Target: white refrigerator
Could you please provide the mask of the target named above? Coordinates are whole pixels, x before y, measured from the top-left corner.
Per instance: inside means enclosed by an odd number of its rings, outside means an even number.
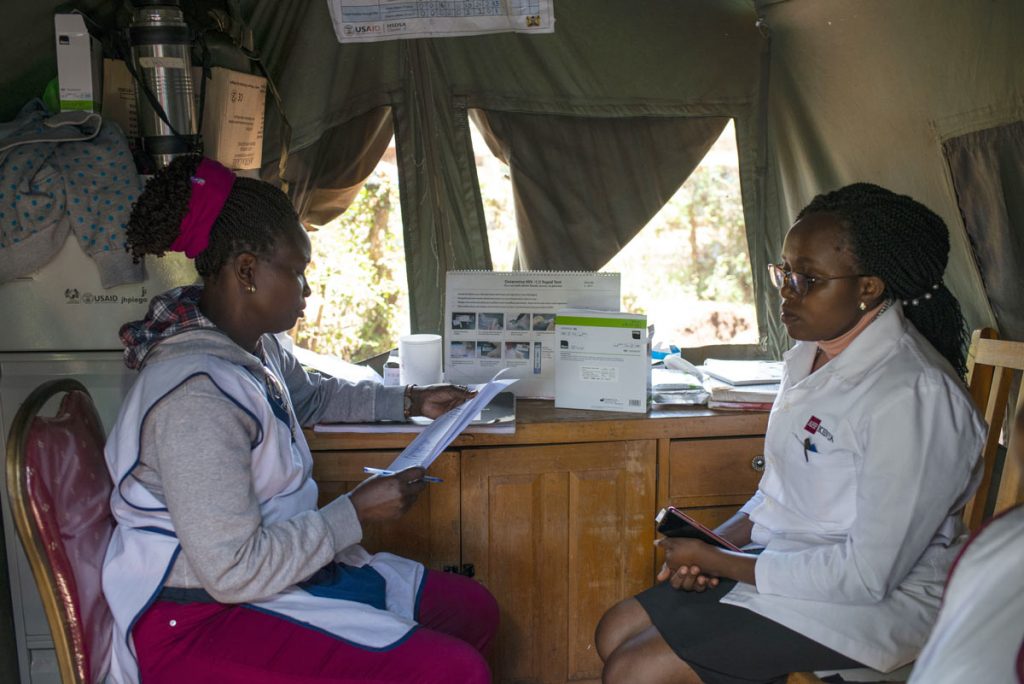
[[[173,286],[195,282],[196,274],[191,262],[179,253],[146,260],[146,282],[105,289],[101,286],[98,269],[71,236],[57,256],[36,273],[0,285],[0,440],[5,455],[8,431],[20,404],[35,387],[52,378],[71,377],[84,383],[96,403],[106,431],[110,429],[134,373],[123,366],[118,330],[124,322],[143,317],[151,297]],[[34,580],[12,522],[4,480],[0,493],[3,503],[3,529],[11,595],[20,680],[23,684],[56,683],[60,681],[49,631]]]

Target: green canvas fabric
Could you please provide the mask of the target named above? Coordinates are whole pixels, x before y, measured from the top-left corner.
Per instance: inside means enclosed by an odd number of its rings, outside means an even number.
[[[305,170],[344,167],[351,150],[338,149],[338,127],[379,107],[389,107],[396,138],[413,331],[438,332],[441,328],[445,271],[456,269],[490,269],[491,263],[468,125],[469,109],[484,109],[505,121],[524,122],[531,116],[577,117],[581,127],[599,125],[621,131],[606,142],[614,158],[625,161],[618,173],[605,173],[603,186],[624,189],[642,182],[643,209],[624,222],[605,221],[587,236],[603,256],[584,259],[587,264],[607,261],[664,202],[692,169],[692,146],[680,139],[687,161],[674,164],[672,150],[664,150],[665,161],[651,169],[629,145],[681,125],[682,117],[698,128],[723,117],[736,117],[745,208],[749,236],[765,234],[754,212],[755,187],[763,183],[756,164],[760,120],[753,115],[763,40],[754,26],[753,6],[745,0],[698,0],[686,3],[639,2],[624,12],[621,4],[610,0],[560,0],[556,5],[556,32],[549,35],[498,34],[447,39],[406,40],[372,44],[338,45],[323,5],[289,0],[277,3],[247,3],[258,46],[279,86],[293,130],[291,148],[303,170],[289,161],[285,179],[303,178]],[[319,222],[348,204],[342,192],[332,208],[327,191],[338,187],[315,179],[290,190],[303,211],[308,193],[316,193]],[[527,229],[523,237],[524,251],[548,256],[569,253],[580,234],[562,238]],[[539,183],[554,187],[583,149],[552,150]],[[272,176],[278,128],[272,115],[267,120],[264,177]],[[591,217],[577,201],[572,211],[560,215],[563,224],[585,226]],[[582,127],[572,138],[584,146],[588,135]],[[755,268],[767,263],[751,245]],[[759,297],[759,321],[767,316]]]
[[[598,270],[614,257],[665,204],[703,158],[729,120],[723,117],[661,118],[584,118],[474,110],[475,117],[492,151],[510,167],[519,240],[514,268],[528,270]]]
[[[973,250],[1000,333],[1005,339],[1024,340],[1024,309],[1020,305],[1020,294],[1024,286],[1024,233],[1018,228],[1024,225],[1024,120],[953,137],[943,142],[943,149],[951,174],[960,208]]]
[[[949,0],[905,0],[895,4],[886,0],[790,0],[757,3],[772,36],[768,129],[769,137],[769,194],[778,199],[768,220],[786,225],[814,195],[852,182],[869,181],[913,197],[937,212],[950,228],[951,252],[945,280],[960,301],[970,327],[996,324],[978,271],[941,146],[950,137],[1024,119],[1024,45],[1018,28],[1024,25],[1024,3],[1012,0],[972,4]],[[1007,268],[1009,255],[1001,255]]]

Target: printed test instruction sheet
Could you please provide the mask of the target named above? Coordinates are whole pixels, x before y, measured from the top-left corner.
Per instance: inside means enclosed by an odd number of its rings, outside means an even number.
[[[564,308],[579,308],[618,311],[620,304],[620,275],[616,273],[537,271],[505,272],[475,271],[452,271],[447,274],[444,319],[443,323],[445,380],[459,384],[475,384],[489,381],[501,368],[509,368],[504,377],[516,377],[519,381],[511,389],[520,397],[554,398],[555,313]]]

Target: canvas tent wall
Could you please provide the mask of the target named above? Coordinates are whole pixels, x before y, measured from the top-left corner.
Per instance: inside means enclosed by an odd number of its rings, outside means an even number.
[[[396,133],[414,330],[438,330],[444,271],[454,268],[488,268],[490,261],[467,124],[470,110],[483,125],[493,149],[510,162],[521,231],[520,264],[535,268],[597,268],[622,247],[684,179],[723,117],[736,118],[744,202],[760,329],[776,353],[788,344],[774,314],[777,300],[764,278],[764,264],[776,258],[793,214],[814,194],[854,180],[870,180],[909,194],[931,206],[949,223],[954,243],[948,280],[974,326],[1020,319],[1004,303],[996,320],[981,277],[1007,284],[1009,271],[989,263],[979,272],[941,145],[948,137],[1021,119],[1021,48],[1012,31],[1021,24],[1021,2],[1014,0],[980,3],[866,0],[859,2],[792,0],[759,2],[698,0],[684,3],[565,0],[556,3],[556,32],[551,35],[504,35],[339,46],[333,34],[324,2],[189,2],[199,16],[207,6],[235,11],[253,27],[256,45],[280,88],[292,129],[290,154],[284,175],[299,208],[310,220],[321,221],[340,211],[378,159],[392,131]],[[8,26],[23,27],[2,48],[10,87],[3,101],[4,114],[45,82],[52,49],[48,2],[29,7],[17,4]],[[271,107],[265,151],[265,177],[276,178],[279,127]],[[92,1],[78,4],[102,16],[114,3]],[[1004,242],[1013,249],[1021,230],[1009,228]],[[40,55],[36,60],[15,60],[15,55]],[[1011,251],[993,250],[996,261]]]
[[[286,102],[302,98],[305,107],[290,109],[294,151],[285,174],[300,207],[326,214],[322,181],[347,188],[360,177],[345,172],[368,167],[337,155],[338,141],[370,128],[383,139],[392,128],[376,126],[386,106],[396,134],[414,330],[438,330],[444,272],[454,268],[490,268],[483,210],[476,181],[468,120],[471,112],[485,130],[493,150],[510,164],[520,231],[519,264],[530,268],[597,269],[621,249],[683,182],[729,117],[736,118],[749,232],[760,233],[754,208],[760,192],[754,173],[764,163],[755,105],[759,82],[759,55],[765,46],[749,2],[696,2],[680,3],[558,2],[555,35],[506,34],[431,41],[400,41],[368,45],[337,45],[321,4],[300,2],[258,3],[250,19]],[[759,276],[767,261],[755,256]],[[762,330],[771,329],[773,320],[760,319]],[[327,172],[310,180],[309,169]]]
[[[952,247],[946,282],[961,301],[970,326],[996,325],[1006,338],[1024,339],[1024,194],[1024,42],[1019,38],[1024,24],[1024,1],[1012,0],[989,2],[860,0],[856,2],[800,0],[762,0],[757,7],[772,32],[769,127],[770,188],[767,193],[778,215],[768,225],[784,225],[815,193],[865,179],[915,197],[938,213],[950,228]]]
[[[520,260],[530,267],[596,268],[614,254],[689,172],[706,128],[723,116],[736,117],[745,211],[760,325],[767,346],[777,353],[788,344],[775,316],[778,301],[763,277],[765,263],[777,259],[791,217],[815,194],[855,181],[872,181],[917,198],[937,211],[950,227],[952,247],[947,282],[962,301],[970,326],[998,324],[1008,336],[1024,337],[1024,311],[1009,292],[1020,287],[1024,248],[1020,132],[1004,126],[1023,120],[1024,48],[1014,35],[1024,23],[1024,3],[1014,0],[985,3],[927,2],[768,0],[753,6],[748,2],[631,3],[627,14],[614,2],[559,2],[555,36],[504,35],[441,41],[410,41],[371,46],[334,46],[321,10],[307,6],[296,32],[317,38],[274,50],[275,32],[265,28],[262,41],[271,63],[284,65],[305,97],[328,81],[317,75],[317,64],[334,64],[331,93],[295,127],[318,136],[332,120],[354,120],[368,102],[390,102],[397,127],[414,298],[414,326],[435,330],[440,277],[446,269],[489,265],[464,112],[476,108],[495,152],[511,162],[521,237]],[[253,26],[280,27],[287,16],[299,23],[294,5],[261,3],[252,16]],[[621,167],[606,173],[577,172],[596,160]],[[988,135],[984,150],[957,139],[975,134]],[[595,198],[613,198],[598,217],[586,204]],[[982,187],[958,188],[953,170],[959,173]],[[598,249],[580,250],[587,238]]]

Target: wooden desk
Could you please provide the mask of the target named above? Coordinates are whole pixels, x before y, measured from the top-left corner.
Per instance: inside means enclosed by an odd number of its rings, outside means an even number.
[[[462,434],[430,469],[445,482],[431,486],[402,520],[365,529],[364,545],[371,550],[385,550],[414,558],[435,569],[453,568],[472,573],[496,595],[502,610],[502,623],[492,660],[495,682],[598,682],[601,667],[593,646],[593,630],[604,611],[617,601],[651,586],[659,563],[654,546],[654,515],[661,506],[672,503],[712,526],[726,519],[752,494],[758,481],[767,413],[723,412],[689,408],[655,409],[649,415],[555,409],[550,401],[522,400],[518,403],[516,434]],[[323,504],[364,479],[363,466],[386,467],[414,435],[407,433],[307,433]]]

